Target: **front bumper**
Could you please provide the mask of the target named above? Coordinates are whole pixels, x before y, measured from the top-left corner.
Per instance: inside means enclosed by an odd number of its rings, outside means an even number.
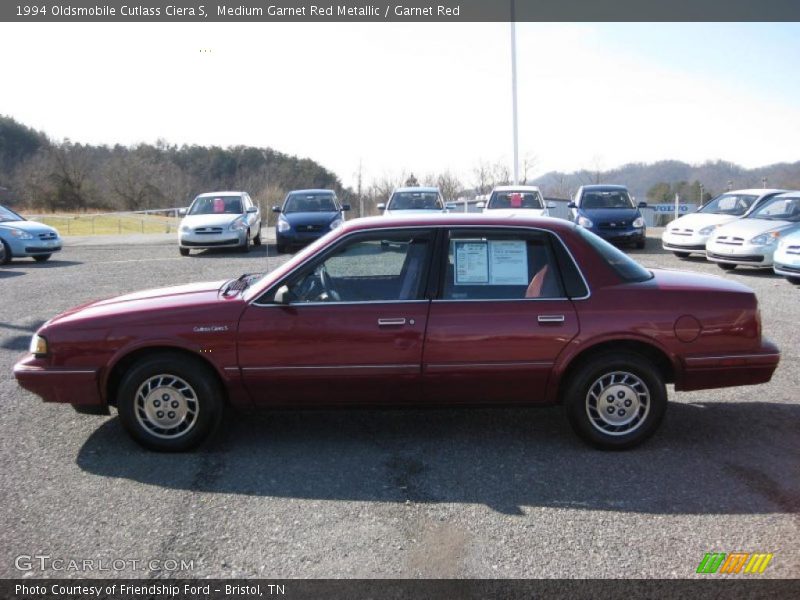
[[[706,247],[706,255],[708,260],[719,263],[742,265],[747,265],[759,268],[767,268],[772,267],[775,248],[774,246],[756,246],[745,243],[741,245],[720,244],[713,241],[709,241]]]
[[[35,239],[14,239],[9,242],[9,246],[13,257],[17,258],[24,257],[30,257],[44,255],[48,255],[62,250],[62,240],[59,238],[48,240],[41,240]]]
[[[43,401],[48,402],[67,403],[78,406],[104,406],[105,402],[100,394],[98,373],[98,369],[53,367],[45,365],[43,360],[28,355],[15,365],[13,371],[18,384],[25,389],[41,397]]]
[[[276,239],[277,243],[284,246],[297,245],[304,245],[315,241],[330,231],[330,228],[324,228],[318,231],[298,232],[293,229],[283,232],[276,232]]]
[[[769,382],[780,361],[780,352],[777,346],[769,340],[763,340],[761,347],[756,352],[740,353],[719,353],[711,355],[698,355],[688,356],[683,359],[683,373],[675,383],[675,390],[688,391],[747,385],[754,385]]]
[[[603,229],[595,227],[590,230],[609,242],[628,243],[643,242],[646,238],[646,228],[639,228],[624,230]]]
[[[694,234],[687,235],[673,234],[667,231],[662,234],[662,247],[666,250],[676,252],[685,252],[706,254],[706,244],[708,240],[708,236],[701,236]]]
[[[222,233],[200,234],[192,232],[185,233],[181,232],[179,235],[179,243],[180,247],[198,249],[224,247],[234,247],[244,245],[246,238],[246,229],[239,231],[223,231]]]

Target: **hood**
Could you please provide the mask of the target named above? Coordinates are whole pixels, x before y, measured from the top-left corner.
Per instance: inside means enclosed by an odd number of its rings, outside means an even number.
[[[638,208],[620,208],[612,209],[608,208],[588,209],[581,208],[578,209],[581,214],[583,214],[591,220],[606,221],[633,220],[641,215]]]
[[[208,227],[227,227],[236,219],[242,216],[241,214],[236,215],[232,214],[205,214],[201,215],[191,215],[185,216],[181,222],[181,227],[186,226],[191,228]]]
[[[732,236],[741,237],[747,240],[758,235],[772,231],[779,231],[800,228],[800,223],[788,221],[751,218],[743,218],[718,228],[714,233],[714,237],[725,236]]]
[[[337,211],[316,211],[312,212],[298,212],[282,213],[285,219],[293,226],[300,225],[327,225],[337,218],[341,214]]]
[[[6,221],[0,222],[0,229],[5,228],[11,228],[25,231],[32,234],[49,233],[53,232],[57,234],[57,230],[47,225],[34,221]]]
[[[485,209],[483,212],[489,216],[498,217],[509,217],[517,215],[524,217],[535,217],[546,216],[546,209],[520,208],[512,208],[508,209]]]
[[[146,312],[154,310],[175,309],[185,306],[197,304],[214,302],[220,300],[219,289],[227,280],[197,283],[141,291],[87,303],[69,310],[52,319],[48,324],[73,322],[101,317],[109,317],[118,318],[125,314]]]
[[[680,217],[668,225],[667,229],[670,230],[674,228],[683,229],[690,229],[696,232],[703,228],[708,226],[725,224],[741,218],[736,216],[722,214],[704,213],[692,213]]]

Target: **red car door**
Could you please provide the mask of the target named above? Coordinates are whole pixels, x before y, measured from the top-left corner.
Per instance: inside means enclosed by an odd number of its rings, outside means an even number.
[[[420,400],[422,349],[430,302],[423,298],[425,279],[430,261],[432,234],[428,231],[394,229],[349,236],[334,248],[290,275],[245,310],[239,324],[238,355],[243,381],[257,404],[282,405],[286,406],[361,403],[393,403]],[[276,291],[283,287],[283,303],[275,301]]]
[[[567,298],[554,246],[560,242],[547,233],[528,230],[466,230],[452,229],[442,270],[441,292],[430,308],[423,361],[424,397],[431,403],[519,402],[526,403],[543,400],[552,367],[558,355],[579,331],[578,317],[572,301]]]

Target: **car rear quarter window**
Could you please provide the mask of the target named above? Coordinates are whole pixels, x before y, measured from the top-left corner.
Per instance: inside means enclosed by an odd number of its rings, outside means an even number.
[[[452,230],[449,235],[447,256],[443,277],[442,300],[511,300],[561,298],[566,296],[558,262],[549,233],[535,231],[457,230]]]
[[[598,254],[603,261],[625,282],[637,282],[649,280],[653,277],[652,273],[640,265],[620,250],[600,237],[582,227],[576,227],[576,230],[580,236],[594,252]]]

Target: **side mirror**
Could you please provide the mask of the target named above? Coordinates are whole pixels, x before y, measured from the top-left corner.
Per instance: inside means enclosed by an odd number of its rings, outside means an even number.
[[[256,213],[258,212],[258,208],[254,206],[252,206],[248,208],[246,212],[251,214]]]
[[[549,209],[554,209],[556,208],[556,204],[553,202],[547,202],[546,204],[546,208]]]
[[[288,286],[283,285],[278,288],[273,299],[276,304],[288,305],[290,302],[290,292]]]
[[[567,207],[571,209],[575,209],[577,208],[577,204],[574,202],[569,202],[567,205]]]
[[[475,206],[478,209],[484,209],[486,205],[486,203],[482,201],[481,202],[477,202]]]
[[[178,216],[182,217],[186,216],[187,213],[187,209],[186,208],[182,208],[177,211]]]
[[[281,207],[277,206],[273,206],[272,209],[273,212],[277,213],[281,213]]]
[[[457,207],[458,206],[454,203],[446,203],[445,205],[445,209],[449,211],[450,210],[455,210]]]
[[[379,210],[385,210],[386,206],[386,204],[384,203],[378,203],[375,207]]]
[[[350,211],[351,209],[351,205],[349,204],[343,204],[342,207],[342,211]]]

